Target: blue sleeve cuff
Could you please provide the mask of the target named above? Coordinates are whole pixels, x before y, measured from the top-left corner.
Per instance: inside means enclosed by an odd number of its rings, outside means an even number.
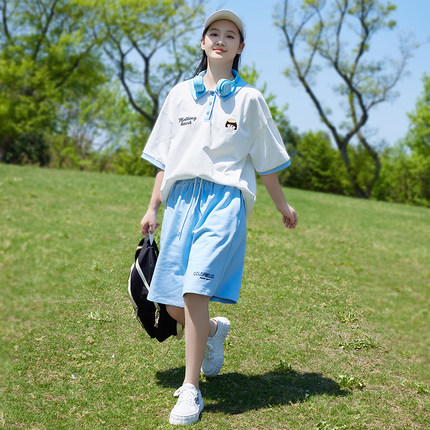
[[[162,170],[165,170],[165,165],[160,162],[154,158],[149,155],[145,153],[143,153],[142,156],[143,159],[150,162],[151,163],[158,168]]]
[[[288,161],[280,166],[277,167],[271,170],[263,172],[258,172],[260,176],[261,175],[264,176],[264,175],[268,175],[274,173],[275,173],[284,169],[290,166],[291,162],[289,159]]]

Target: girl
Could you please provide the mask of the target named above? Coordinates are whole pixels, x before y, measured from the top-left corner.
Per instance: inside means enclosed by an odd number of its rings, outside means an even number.
[[[297,218],[295,211],[286,201],[278,180],[276,172],[290,165],[289,157],[266,103],[260,92],[243,81],[237,72],[241,52],[244,48],[245,28],[240,18],[230,10],[218,10],[206,19],[201,40],[202,60],[194,78],[176,85],[168,95],[147,143],[142,156],[158,168],[149,207],[141,222],[142,234],[147,235],[155,231],[157,214],[161,202],[166,204],[161,235],[161,250],[152,280],[149,299],[166,305],[170,315],[185,326],[185,376],[183,385],[174,393],[178,400],[170,415],[170,423],[186,425],[198,421],[204,403],[199,388],[200,372],[208,376],[217,376],[223,364],[223,344],[231,323],[224,317],[209,319],[208,305],[210,300],[228,303],[237,303],[242,277],[246,236],[246,218],[253,208],[256,192],[255,170],[259,173],[274,203],[283,216],[285,227],[296,228]]]

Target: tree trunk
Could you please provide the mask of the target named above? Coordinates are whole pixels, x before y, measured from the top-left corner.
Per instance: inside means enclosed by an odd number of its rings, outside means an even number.
[[[375,149],[369,144],[363,134],[359,131],[357,134],[358,139],[368,153],[370,154],[374,161],[375,168],[373,177],[371,181],[368,185],[366,191],[366,198],[370,197],[372,190],[377,181],[379,177],[381,166],[379,155]]]
[[[351,164],[347,151],[347,145],[338,145],[339,150],[347,170],[350,182],[353,188],[355,196],[359,198],[368,198],[368,196],[365,191],[359,185],[357,181],[357,178],[355,173],[351,166]]]

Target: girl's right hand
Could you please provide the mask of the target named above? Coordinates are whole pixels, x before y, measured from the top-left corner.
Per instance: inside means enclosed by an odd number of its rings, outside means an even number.
[[[156,223],[157,213],[157,211],[156,211],[149,209],[148,210],[141,220],[141,231],[144,236],[148,236],[151,232],[152,235],[154,233],[156,228],[160,225]]]

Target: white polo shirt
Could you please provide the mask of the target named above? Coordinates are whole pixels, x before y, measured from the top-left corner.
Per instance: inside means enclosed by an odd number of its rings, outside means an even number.
[[[290,165],[290,160],[279,132],[271,116],[270,111],[261,93],[241,79],[230,97],[221,99],[215,91],[207,91],[197,97],[192,80],[179,83],[168,94],[141,157],[165,171],[161,191],[162,202],[166,203],[170,190],[176,181],[198,177],[224,185],[234,186],[240,189],[244,198],[247,216],[252,211],[256,196],[256,185],[255,170],[261,175],[269,174],[280,170]]]

